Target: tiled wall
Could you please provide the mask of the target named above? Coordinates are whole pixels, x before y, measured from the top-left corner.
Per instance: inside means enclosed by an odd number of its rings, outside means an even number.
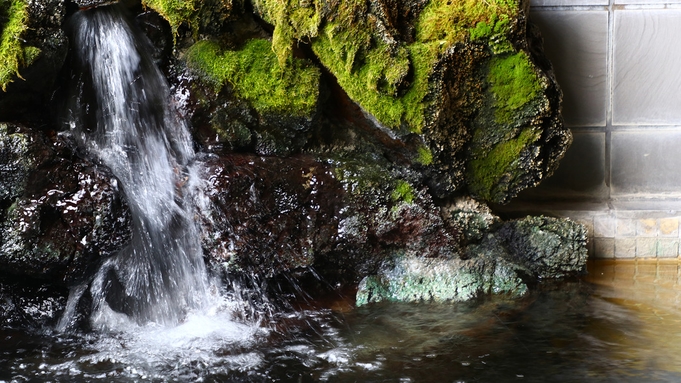
[[[553,63],[557,79],[564,93],[563,113],[566,125],[573,131],[574,142],[555,175],[547,180],[538,188],[524,192],[518,201],[505,209],[518,211],[525,210],[567,216],[586,223],[590,227],[592,255],[596,257],[648,257],[679,257],[679,219],[681,215],[681,0],[531,0],[530,19],[541,29],[546,53]]]

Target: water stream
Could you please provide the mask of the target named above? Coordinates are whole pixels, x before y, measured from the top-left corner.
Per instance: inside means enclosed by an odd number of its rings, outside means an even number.
[[[93,298],[93,321],[96,326],[105,326],[120,320],[115,312],[123,313],[139,323],[178,324],[189,312],[204,309],[211,304],[208,278],[202,257],[197,228],[194,223],[192,197],[197,191],[190,188],[197,173],[193,163],[195,156],[191,137],[185,123],[173,109],[166,80],[149,56],[150,44],[127,19],[120,5],[115,5],[77,12],[71,19],[72,47],[76,69],[75,92],[70,109],[70,127],[79,144],[89,154],[112,170],[127,198],[133,219],[133,238],[129,247],[103,264],[91,286]]]

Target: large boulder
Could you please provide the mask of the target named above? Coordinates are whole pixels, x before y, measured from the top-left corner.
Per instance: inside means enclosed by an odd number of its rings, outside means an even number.
[[[385,258],[376,273],[366,276],[359,285],[357,296],[357,305],[383,301],[463,301],[489,294],[503,294],[513,297],[521,296],[540,281],[582,275],[586,270],[586,231],[584,226],[571,221],[545,217],[532,217],[504,222],[493,216],[485,208],[480,209],[469,201],[461,200],[448,209],[447,220],[449,226],[458,227],[466,244],[461,251],[462,258],[439,257],[435,259],[421,256],[417,253],[401,252]]]
[[[571,141],[570,132],[563,126],[559,111],[561,95],[544,57],[535,57],[542,49],[530,46],[536,39],[528,39],[527,26],[528,0],[459,1],[434,0],[426,1],[299,1],[253,0],[257,14],[273,26],[272,47],[284,67],[297,44],[308,42],[315,56],[332,75],[348,96],[362,108],[377,125],[388,129],[403,139],[415,134],[422,143],[414,150],[412,162],[425,166],[426,181],[434,196],[443,198],[465,190],[477,198],[494,202],[506,202],[524,188],[535,185],[553,171]]]
[[[425,184],[437,199],[464,193],[489,202],[507,202],[521,190],[533,186],[553,172],[571,140],[570,131],[563,126],[559,106],[562,97],[547,60],[542,55],[541,40],[527,24],[528,0],[460,1],[324,1],[253,0],[255,16],[228,7],[230,17],[223,17],[225,27],[198,40],[180,36],[178,70],[183,83],[196,76],[206,85],[183,85],[187,94],[201,93],[202,104],[191,112],[195,126],[208,129],[204,141],[224,145],[233,150],[253,150],[262,155],[286,155],[319,147],[319,132],[339,129],[332,116],[339,113],[355,121],[364,119],[373,125],[374,134],[388,136],[402,143],[406,165],[420,169]],[[206,30],[208,24],[200,18],[205,3],[185,19],[194,30]],[[182,20],[183,11],[169,14],[167,9],[160,10],[173,26]],[[342,106],[348,98],[360,107],[356,112]]]

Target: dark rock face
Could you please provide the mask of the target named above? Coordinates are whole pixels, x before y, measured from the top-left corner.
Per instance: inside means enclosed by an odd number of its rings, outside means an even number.
[[[43,329],[47,326],[54,326],[65,307],[68,293],[65,288],[57,288],[48,284],[39,284],[31,286],[12,280],[3,280],[0,289],[0,321],[3,325],[3,330],[11,329],[26,328],[37,330]]]
[[[209,201],[201,203],[204,231],[203,246],[213,262],[225,264],[229,270],[247,270],[252,273],[270,275],[313,267],[329,282],[356,283],[362,276],[374,271],[387,254],[401,249],[427,257],[453,255],[456,244],[426,192],[414,192],[409,202],[402,200],[390,190],[380,190],[386,185],[360,185],[364,180],[350,179],[352,173],[346,168],[345,179],[338,175],[340,163],[333,167],[330,161],[320,161],[308,156],[281,158],[232,154],[208,160],[205,165],[206,193]]]
[[[119,0],[73,0],[73,1],[78,7],[82,9],[86,9],[112,4],[117,2]]]
[[[103,258],[121,249],[130,240],[130,217],[115,180],[107,170],[74,156],[62,138],[58,136],[47,140],[43,134],[18,125],[0,124],[0,166],[3,176],[0,183],[0,269],[7,273],[44,279],[63,284],[70,284],[88,276],[86,270]]]

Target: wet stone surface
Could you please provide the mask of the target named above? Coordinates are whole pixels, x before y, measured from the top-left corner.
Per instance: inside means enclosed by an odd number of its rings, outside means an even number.
[[[57,136],[50,138],[39,132],[18,125],[2,124],[0,128],[0,167],[3,171],[3,179],[0,183],[0,268],[8,273],[49,280],[59,284],[70,284],[88,276],[86,270],[102,259],[121,249],[130,239],[130,216],[116,181],[107,169],[95,165],[85,160],[75,157],[63,137]]]

